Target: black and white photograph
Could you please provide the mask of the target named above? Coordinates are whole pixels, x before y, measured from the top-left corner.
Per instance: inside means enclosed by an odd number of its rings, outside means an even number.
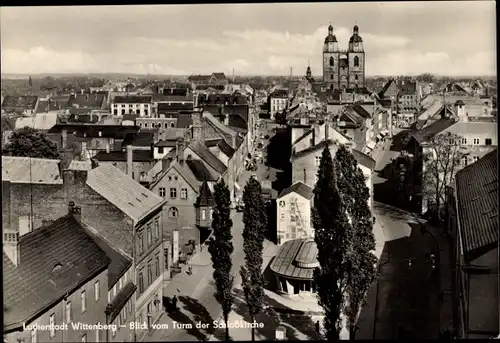
[[[0,7],[2,188],[4,343],[339,340],[411,340],[500,339],[500,312],[496,2],[479,1],[207,3],[150,5],[8,6]]]

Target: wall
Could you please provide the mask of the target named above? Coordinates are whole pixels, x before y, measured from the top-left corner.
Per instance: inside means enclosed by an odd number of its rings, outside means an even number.
[[[135,300],[136,294],[135,293],[123,304],[120,312],[111,322],[111,324],[116,324],[118,328],[114,336],[112,330],[108,330],[108,340],[111,342],[115,342],[134,341],[134,330],[129,330],[129,324],[135,320]],[[135,269],[131,266],[121,277],[116,283],[115,285],[109,285],[108,296],[108,303],[112,303],[115,298],[126,285],[130,282],[134,282]],[[121,325],[125,325],[125,327],[118,327]]]
[[[282,244],[289,240],[310,237],[314,237],[314,231],[311,225],[311,201],[295,193],[291,193],[281,198],[277,199],[278,206],[277,207],[277,230],[278,244]],[[300,220],[296,220],[298,216]],[[301,225],[297,225],[298,221]]]
[[[272,120],[274,119],[276,114],[283,111],[283,110],[286,106],[288,99],[286,98],[276,98],[270,97],[269,102],[270,109],[269,107],[270,119]]]
[[[117,116],[121,116],[125,114],[137,114],[141,117],[146,117],[151,115],[152,111],[151,112],[152,107],[150,103],[133,103],[135,104],[112,103],[111,108],[112,114]]]
[[[134,161],[132,164],[132,177],[135,181],[140,182],[141,178],[145,177],[146,173],[155,165],[156,161],[146,162],[142,162]],[[115,162],[107,161],[99,161],[99,164],[105,165],[106,164],[110,164],[114,166],[120,170],[124,173],[128,175],[127,166],[127,161],[119,161]]]
[[[153,158],[156,160],[162,159],[165,156],[171,151],[176,148],[172,147],[161,147],[155,146],[154,149],[153,154]],[[160,149],[161,148],[163,149]]]
[[[83,323],[93,325],[98,323],[105,324],[106,320],[105,311],[107,303],[106,295],[108,275],[107,270],[105,270],[68,296],[67,301],[71,303],[71,318],[74,323]],[[54,338],[50,338],[50,330],[38,330],[37,335],[37,342],[81,342],[84,334],[87,336],[87,342],[96,342],[96,330],[74,330],[69,323],[68,330],[56,330]],[[49,325],[50,321],[50,316],[54,313],[54,324],[59,325],[66,323],[66,301],[61,301],[33,321],[25,324],[30,324]],[[27,330],[22,332],[16,332],[5,335],[7,342],[12,343],[18,343],[20,338],[24,338],[24,342],[31,342],[31,331]],[[94,295],[94,283],[99,280],[100,288],[100,298],[96,301]],[[84,290],[86,294],[86,311],[82,313],[81,298],[81,294]],[[105,336],[105,331],[100,332],[100,342]]]
[[[179,228],[179,241],[183,244],[187,244],[189,239],[193,239],[192,235],[198,231],[195,227],[196,219],[196,214],[194,204],[196,202],[198,190],[194,190],[176,170],[172,168],[169,171],[151,190],[153,192],[160,195],[160,188],[165,188],[165,198],[168,199],[167,203],[164,208],[163,214],[164,222],[164,226],[171,235],[174,228]],[[175,218],[169,217],[169,210],[174,206],[178,211],[179,216]],[[180,199],[181,189],[187,189],[187,199]],[[176,189],[176,198],[170,198],[170,188]]]
[[[142,117],[136,119],[136,125],[142,128],[149,129],[157,128],[165,130],[170,129],[175,129],[177,126],[177,118],[150,118]]]

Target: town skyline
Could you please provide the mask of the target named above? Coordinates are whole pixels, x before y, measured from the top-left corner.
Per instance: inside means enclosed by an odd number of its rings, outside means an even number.
[[[302,75],[309,63],[314,75],[322,75],[322,48],[328,25],[332,24],[341,49],[346,47],[354,25],[358,25],[366,53],[366,75],[414,75],[429,73],[445,76],[496,76],[496,63],[494,2],[486,1],[459,2],[361,3],[261,4],[137,6],[115,6],[3,8],[0,13],[2,33],[2,74],[58,74],[113,73],[178,75],[209,74],[213,71],[239,75],[289,75],[291,66],[294,75]],[[199,12],[192,9],[204,7]],[[463,19],[456,19],[467,12]]]

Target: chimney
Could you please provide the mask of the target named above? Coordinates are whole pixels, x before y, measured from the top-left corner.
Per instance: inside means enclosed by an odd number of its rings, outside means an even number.
[[[229,126],[229,115],[227,112],[224,116],[224,120],[223,124],[226,126]]]
[[[172,158],[168,158],[164,157],[163,159],[162,157],[162,171],[166,171],[169,168],[172,161]]]
[[[235,150],[237,147],[237,134],[235,134],[231,136],[232,140],[232,146]]]
[[[66,149],[67,147],[67,131],[68,130],[64,129],[61,131],[62,139],[62,149]]]
[[[110,139],[109,137],[106,141],[106,153],[110,153]]]
[[[74,208],[75,208],[75,204],[74,201],[69,201],[68,206],[68,214],[73,214]]]
[[[132,178],[133,176],[133,169],[132,171],[133,163],[133,149],[131,145],[127,145],[126,150],[127,148],[127,175]]]
[[[177,162],[182,163],[184,160],[184,140],[180,139],[176,141],[176,156]]]
[[[14,241],[8,241],[8,242],[4,240],[4,252],[14,265],[17,266],[20,264],[20,251],[19,238],[19,234],[16,233],[15,235],[14,233],[15,239]]]

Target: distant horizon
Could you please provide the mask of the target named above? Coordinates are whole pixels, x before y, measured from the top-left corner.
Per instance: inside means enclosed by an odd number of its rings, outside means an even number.
[[[291,66],[296,75],[305,74],[306,66],[311,65],[313,74],[321,74],[323,67],[322,49],[330,22],[341,49],[346,49],[353,32],[353,26],[357,24],[365,53],[365,75],[404,75],[411,76],[428,73],[454,77],[464,73],[471,75],[496,75],[496,32],[495,1],[413,1],[408,2],[324,3],[198,4],[173,5],[4,7],[0,13],[2,72],[12,74],[107,73],[116,74],[191,75],[214,71],[247,76],[287,76]]]

